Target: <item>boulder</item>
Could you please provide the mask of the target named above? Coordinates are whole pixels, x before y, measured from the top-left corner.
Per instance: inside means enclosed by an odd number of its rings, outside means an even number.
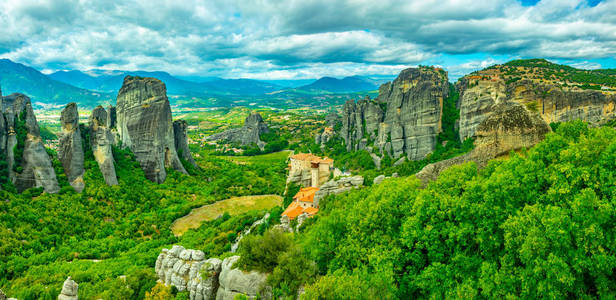
[[[70,276],[69,276],[64,283],[61,292],[58,296],[58,300],[77,300],[78,298],[78,284],[74,281],[72,280]]]
[[[121,142],[123,147],[129,147],[140,164],[147,178],[152,181],[158,183],[164,182],[167,176],[165,168],[172,168],[186,174],[186,172],[178,157],[175,145],[170,106],[166,93],[166,85],[157,79],[132,76],[126,76],[117,97],[117,126]]]
[[[184,120],[177,120],[173,122],[174,136],[174,142],[178,155],[183,159],[194,167],[198,167],[193,157],[192,156],[188,146],[187,127],[187,122]]]
[[[90,132],[90,144],[96,161],[107,185],[117,185],[118,183],[114,165],[114,160],[111,147],[114,141],[114,139],[108,124],[110,124],[108,112],[100,105],[93,110],[89,120]]]
[[[264,122],[260,114],[256,112],[252,112],[245,120],[243,127],[232,129],[206,137],[206,140],[211,141],[223,141],[239,143],[244,146],[248,145],[255,144],[262,149],[266,144],[260,140],[261,134],[269,132],[267,125]]]
[[[83,179],[84,169],[84,156],[81,132],[79,126],[79,118],[77,104],[73,102],[68,104],[62,111],[60,120],[61,122],[62,131],[59,137],[58,152],[58,159],[61,162],[70,185],[79,193],[84,189],[85,184]]]
[[[233,256],[223,259],[221,271],[219,278],[219,287],[216,296],[216,300],[234,300],[237,294],[242,294],[246,296],[250,299],[255,299],[259,296],[259,299],[271,299],[271,295],[262,295],[261,292],[265,286],[266,283],[267,275],[256,271],[246,272],[234,267],[234,265],[240,257],[238,256]]]
[[[18,192],[34,187],[43,187],[46,193],[55,193],[59,191],[59,187],[54,169],[40,136],[40,130],[29,99],[26,95],[16,93],[2,98],[2,106],[4,110],[6,125],[8,131],[6,151],[7,160],[10,176]],[[18,124],[23,124],[25,131],[25,137],[23,141],[17,141],[17,131],[22,129],[16,128]],[[21,158],[14,157],[14,146],[23,143],[23,153]],[[15,172],[13,165],[20,161],[20,165],[16,168],[20,172]]]
[[[385,175],[380,175],[376,177],[375,177],[373,181],[373,185],[377,185],[383,182],[384,179],[386,178]]]

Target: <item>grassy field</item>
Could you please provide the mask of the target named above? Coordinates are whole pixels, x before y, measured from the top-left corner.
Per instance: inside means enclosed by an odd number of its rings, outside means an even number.
[[[277,163],[281,161],[284,161],[291,155],[292,151],[290,150],[285,150],[277,152],[260,155],[250,156],[219,156],[220,158],[234,162],[238,164],[250,164],[255,162],[264,163]]]
[[[253,210],[258,210],[269,209],[282,204],[283,198],[277,195],[258,195],[256,196],[251,196],[235,197],[193,209],[189,214],[175,221],[171,227],[172,231],[176,236],[180,236],[188,230],[192,228],[198,228],[204,220],[205,221],[212,220],[226,212],[232,215],[238,215]]]

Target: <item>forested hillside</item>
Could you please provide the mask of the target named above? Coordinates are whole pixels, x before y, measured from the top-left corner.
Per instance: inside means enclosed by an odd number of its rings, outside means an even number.
[[[119,186],[107,186],[93,157],[86,156],[85,173],[86,189],[80,194],[75,193],[67,181],[59,161],[54,158],[54,165],[62,189],[59,194],[44,194],[41,189],[30,189],[21,194],[0,191],[0,227],[0,289],[10,296],[20,299],[56,299],[64,281],[69,274],[79,283],[79,298],[84,299],[142,299],[155,283],[154,263],[161,248],[177,243],[201,249],[208,255],[220,255],[229,250],[236,235],[265,213],[257,211],[233,217],[227,215],[203,224],[199,229],[191,230],[182,237],[175,237],[170,230],[171,223],[195,207],[234,196],[275,193],[282,194],[284,187],[284,158],[259,163],[239,164],[209,156],[205,152],[197,161],[202,168],[190,170],[191,175],[185,175],[171,170],[165,183],[158,185],[146,179],[132,153],[114,147],[114,156]]]
[[[584,122],[576,121],[562,124],[541,143],[529,150],[511,154],[508,158],[492,162],[479,173],[472,163],[451,168],[423,190],[415,177],[389,179],[379,185],[328,198],[321,205],[321,211],[295,236],[287,251],[277,253],[277,264],[268,267],[276,274],[287,274],[270,278],[276,295],[292,295],[295,287],[307,282],[306,299],[349,299],[482,298],[493,299],[516,298],[613,298],[616,294],[616,238],[614,234],[616,179],[616,130],[607,127],[590,129]]]

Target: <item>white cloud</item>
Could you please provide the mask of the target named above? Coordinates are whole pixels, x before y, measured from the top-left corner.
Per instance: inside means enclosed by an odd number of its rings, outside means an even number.
[[[542,0],[535,6],[525,7],[515,0],[478,1],[474,0],[432,0],[418,1],[396,0],[287,0],[263,0],[251,2],[238,0],[184,1],[143,0],[107,1],[83,0],[5,0],[0,2],[0,57],[6,57],[47,70],[77,68],[164,70],[181,75],[194,74],[209,75],[288,78],[292,76],[304,78],[329,71],[335,76],[352,72],[386,72],[407,65],[415,65],[441,55],[477,53],[514,56],[586,60],[616,56],[616,13],[616,0],[603,1],[594,7],[589,7],[584,0]],[[454,73],[463,71],[467,66],[446,66]]]

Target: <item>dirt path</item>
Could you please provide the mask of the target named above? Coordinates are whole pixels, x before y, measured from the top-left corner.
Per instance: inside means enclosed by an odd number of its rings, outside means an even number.
[[[198,228],[202,222],[212,220],[226,212],[227,212],[231,215],[236,215],[244,213],[251,210],[257,210],[268,209],[282,204],[283,198],[277,195],[256,195],[254,196],[249,196],[235,197],[220,201],[194,209],[187,215],[174,221],[171,227],[172,232],[177,236],[180,236],[188,230],[192,228]]]

